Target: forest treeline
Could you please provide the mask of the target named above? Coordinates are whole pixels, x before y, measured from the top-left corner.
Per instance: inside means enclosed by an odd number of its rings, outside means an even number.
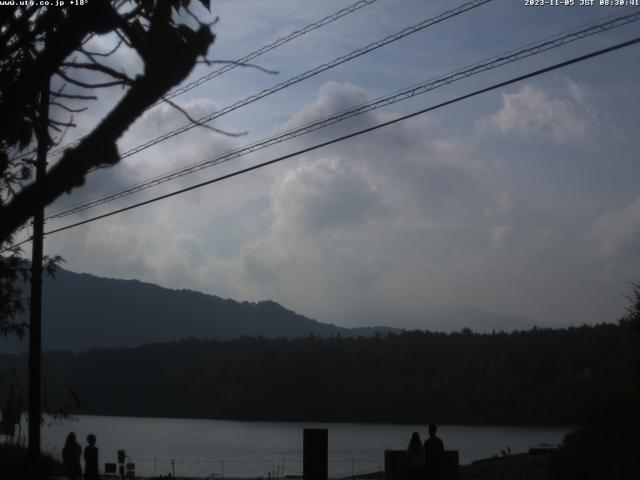
[[[223,342],[192,339],[174,343],[154,344],[126,349],[95,349],[84,353],[54,352],[44,354],[46,409],[64,409],[73,413],[137,416],[267,420],[487,424],[579,424],[593,407],[614,392],[624,391],[633,345],[624,325],[604,324],[563,329],[539,329],[510,333],[475,334],[468,330],[449,334],[416,331],[369,338],[324,338],[285,339],[243,338]],[[16,369],[20,378],[26,371],[26,356],[0,355],[0,372]]]

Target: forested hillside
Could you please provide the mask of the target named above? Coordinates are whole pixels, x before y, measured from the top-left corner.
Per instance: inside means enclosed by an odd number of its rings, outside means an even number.
[[[174,342],[186,337],[226,340],[246,335],[263,336],[267,338],[297,338],[311,335],[322,336],[359,334],[359,329],[351,330],[304,317],[272,301],[240,302],[188,290],[173,290],[135,280],[111,279],[76,273],[58,267],[55,277],[46,279],[43,291],[43,349],[48,350],[67,350],[80,351],[96,348],[132,347],[147,343]],[[15,353],[26,351],[28,346],[26,338],[21,342],[16,336],[0,337],[0,352]],[[372,328],[364,333],[373,334],[377,329]]]
[[[339,335],[343,337],[371,336],[375,333],[400,332],[399,328],[384,326],[374,326],[347,328],[305,317],[273,301],[265,300],[257,302],[238,301],[188,290],[174,290],[136,280],[113,279],[72,272],[58,266],[55,277],[45,278],[43,293],[43,350],[70,350],[78,352],[94,348],[110,348],[133,347],[148,343],[176,342],[183,338],[227,340],[248,336],[271,338],[302,338],[311,335],[326,337]],[[488,312],[468,306],[464,306],[445,312],[426,312],[415,327],[449,332],[466,327],[483,332],[524,329],[543,324],[532,319]],[[0,337],[0,353],[19,353],[28,351],[28,339],[14,336]],[[29,321],[26,313],[18,321]]]
[[[246,419],[456,423],[471,424],[573,424],[582,420],[595,403],[622,388],[632,347],[624,326],[601,326],[478,335],[467,331],[451,334],[412,332],[367,338],[309,338],[293,340],[245,338],[223,342],[197,340],[151,345],[130,349],[98,349],[83,353],[58,352],[45,354],[44,361],[49,410],[64,406],[74,411],[82,411],[69,393],[69,386],[87,404],[90,414]],[[22,373],[27,365],[25,356],[0,356],[0,367],[4,372],[14,364]]]

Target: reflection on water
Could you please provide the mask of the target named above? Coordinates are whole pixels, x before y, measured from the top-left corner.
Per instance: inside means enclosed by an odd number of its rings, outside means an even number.
[[[384,449],[406,449],[412,431],[418,431],[424,441],[427,434],[425,425],[321,423],[287,422],[251,422],[215,420],[137,418],[95,416],[78,416],[72,421],[42,426],[43,450],[59,456],[67,434],[73,430],[81,444],[85,447],[87,433],[97,434],[101,470],[106,462],[115,462],[118,448],[126,450],[129,461],[136,463],[136,473],[141,476],[174,473],[181,476],[249,477],[294,475],[302,473],[302,433],[304,428],[329,428],[329,475],[335,477],[357,473],[383,470]],[[525,451],[530,447],[543,443],[558,444],[569,428],[523,427],[490,427],[450,426],[442,425],[438,433],[445,443],[445,448],[458,450],[461,463],[468,463],[476,459],[490,457],[509,447],[513,453]]]

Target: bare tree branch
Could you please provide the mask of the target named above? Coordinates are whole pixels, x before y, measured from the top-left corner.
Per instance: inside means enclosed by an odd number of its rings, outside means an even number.
[[[182,113],[189,121],[198,126],[200,126],[217,133],[232,137],[237,137],[246,135],[249,132],[243,132],[233,133],[224,131],[207,124],[199,121],[190,116],[188,112],[178,105],[172,101],[163,96],[162,101],[166,102],[172,107],[176,109]]]
[[[55,126],[71,127],[75,127],[78,126],[74,123],[72,118],[69,122],[62,122],[51,119],[49,119],[49,125],[52,126],[56,125]]]
[[[113,49],[107,52],[95,52],[89,51],[83,48],[81,48],[78,50],[88,56],[92,57],[96,56],[101,57],[108,57],[115,53],[120,47],[123,43],[124,42],[121,38]]]
[[[51,95],[58,98],[63,98],[77,100],[97,100],[96,96],[79,95],[73,94],[68,94],[56,93],[52,92]]]
[[[241,67],[254,68],[259,70],[265,73],[275,75],[279,74],[279,71],[268,69],[255,64],[245,62],[241,62],[230,60],[212,60],[204,58],[204,59],[198,61],[198,63],[203,63],[208,65],[217,64],[229,64]]]
[[[56,147],[60,145],[68,132],[70,127],[66,127],[61,134],[57,140],[51,139],[51,145]],[[71,117],[71,122],[73,122],[73,117]]]
[[[204,27],[211,28],[216,24],[217,24],[219,20],[218,16],[215,17],[213,21],[208,23],[202,22],[202,20],[195,15],[188,6],[185,6],[184,9],[187,13],[190,16],[195,20],[200,27]]]
[[[143,12],[144,6],[140,5],[128,12],[122,15],[122,19],[123,18],[128,21],[134,18]]]
[[[91,9],[91,5],[103,5],[102,2],[91,2],[88,9],[82,8],[82,32],[66,33],[70,37],[58,39],[65,44],[54,52],[48,51],[46,46],[38,65],[41,72],[53,74],[70,54],[82,45],[82,40],[89,32],[104,33],[120,29],[135,46],[145,65],[143,74],[137,76],[123,97],[98,125],[76,147],[67,149],[58,162],[49,169],[43,181],[37,185],[32,183],[25,186],[11,198],[10,202],[0,208],[0,241],[6,241],[19,226],[25,223],[36,205],[48,204],[64,193],[84,183],[86,173],[93,168],[117,163],[119,158],[116,142],[137,118],[148,108],[160,99],[172,88],[184,80],[196,63],[197,59],[205,55],[215,36],[205,27],[194,30],[187,27],[173,25],[171,18],[171,6],[169,2],[155,2],[149,30],[136,31],[114,11],[101,12],[108,17],[100,22],[93,18],[92,28],[86,28],[86,12]],[[4,113],[14,113],[22,106],[20,101],[5,101],[4,95],[0,100],[0,119],[13,117],[3,117]],[[38,83],[31,79],[26,91],[34,91]],[[18,79],[36,71],[31,64]],[[90,12],[97,15],[102,7],[97,7]],[[57,98],[66,98],[67,94],[59,93]],[[71,9],[70,16],[81,9]]]
[[[110,82],[96,83],[88,83],[80,81],[71,77],[67,75],[61,70],[58,70],[54,73],[59,76],[66,81],[70,83],[79,87],[87,89],[106,88],[116,86],[128,85],[128,81],[120,80]]]
[[[123,73],[117,71],[111,68],[101,64],[95,63],[73,62],[66,62],[62,63],[62,67],[69,68],[82,69],[96,71],[103,73],[112,77],[120,80],[125,83],[129,85],[133,83],[133,79]]]
[[[125,35],[118,30],[115,30],[116,35],[118,36],[121,42],[125,44],[128,48],[133,48],[132,44],[128,41]]]
[[[113,30],[119,17],[110,2],[89,2],[81,9],[70,9],[67,18],[62,26],[53,32],[42,50],[32,59],[26,59],[21,66],[19,75],[11,85],[6,86],[0,99],[0,119],[15,118],[36,98],[43,79],[51,77],[58,68],[60,63],[81,45],[82,40],[91,32],[107,33]]]
[[[50,102],[50,106],[55,106],[61,108],[66,111],[72,113],[79,113],[87,110],[88,108],[89,107],[77,108],[78,109],[71,108],[58,102],[52,101],[54,102]]]

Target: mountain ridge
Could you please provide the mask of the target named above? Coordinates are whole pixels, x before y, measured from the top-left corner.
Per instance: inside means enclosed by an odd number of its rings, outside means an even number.
[[[43,293],[43,349],[80,351],[99,347],[131,347],[144,344],[174,341],[191,338],[226,340],[246,336],[273,338],[298,338],[313,335],[321,337],[362,335],[368,332],[373,335],[378,330],[374,327],[351,330],[303,316],[271,300],[255,302],[238,301],[188,289],[171,289],[135,279],[118,279],[101,277],[85,273],[76,273],[59,267],[54,279],[46,278]],[[26,350],[27,341],[9,338],[0,340],[0,352],[13,353]],[[382,333],[400,330],[382,326]]]
[[[134,279],[105,278],[86,273],[78,273],[58,267],[55,278],[46,278],[43,293],[43,349],[81,351],[93,348],[109,348],[130,347],[153,343],[171,342],[189,338],[227,340],[247,336],[290,339],[312,336],[324,337],[335,336],[350,337],[382,335],[399,332],[404,329],[385,326],[347,328],[309,318],[268,299],[257,302],[239,301],[189,289],[172,289]],[[456,331],[466,328],[481,332],[522,330],[543,324],[526,318],[489,313],[473,307],[466,306],[437,315],[425,315],[426,319],[415,323],[406,329],[424,330],[427,325],[434,331]],[[0,338],[0,353],[15,353],[27,350],[27,339]]]

